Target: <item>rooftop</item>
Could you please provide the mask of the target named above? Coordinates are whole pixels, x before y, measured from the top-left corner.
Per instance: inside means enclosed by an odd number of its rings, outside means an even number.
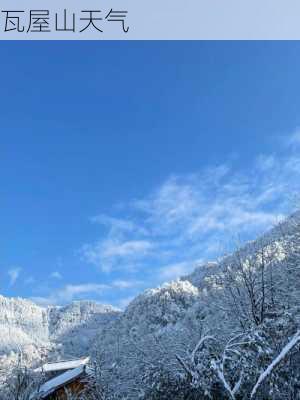
[[[52,379],[51,379],[45,383],[33,394],[31,398],[33,399],[38,394],[39,398],[43,398],[47,396],[56,390],[77,378],[81,376],[85,371],[85,365],[83,365],[76,368],[63,373],[56,377]]]
[[[72,370],[81,366],[87,365],[89,361],[89,357],[84,358],[72,360],[68,360],[44,364],[43,366],[36,369],[35,372],[50,372],[61,371]]]

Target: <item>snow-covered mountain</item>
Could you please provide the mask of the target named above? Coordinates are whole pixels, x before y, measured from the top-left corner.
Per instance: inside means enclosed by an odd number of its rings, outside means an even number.
[[[120,312],[109,305],[104,305],[90,301],[76,301],[64,307],[49,307],[47,311],[48,319],[49,335],[50,341],[56,345],[61,346],[65,355],[80,356],[86,355],[89,350],[90,345],[101,327],[106,325],[119,316]]]
[[[119,312],[110,306],[103,305],[88,301],[80,301],[74,302],[67,306],[61,307],[40,307],[31,301],[19,298],[6,298],[0,295],[0,357],[12,353],[17,353],[21,350],[30,360],[40,355],[55,352],[57,356],[79,356],[83,355],[88,351],[89,345],[97,333],[102,324],[106,324],[118,316]]]
[[[274,324],[275,332],[282,332],[282,336],[274,345],[274,350],[285,342],[285,333],[293,330],[300,321],[299,310],[299,296],[300,292],[298,270],[300,255],[300,213],[292,216],[266,234],[216,262],[210,262],[196,268],[194,272],[174,282],[146,291],[135,298],[122,313],[109,306],[105,306],[88,301],[79,301],[63,307],[53,307],[43,308],[27,300],[0,298],[0,355],[7,355],[11,351],[17,352],[21,347],[27,355],[45,355],[55,358],[70,356],[82,356],[99,348],[107,372],[118,364],[117,378],[120,392],[127,393],[129,387],[143,387],[144,383],[139,381],[142,371],[147,372],[146,364],[164,364],[164,369],[171,373],[174,367],[174,359],[186,357],[196,344],[202,332],[213,332],[217,340],[221,341],[240,328],[239,322],[247,324],[247,328],[256,329],[263,324]],[[293,322],[278,320],[281,327],[279,331],[276,326],[277,321],[269,320],[278,316],[282,319],[286,312],[281,306],[285,300],[291,310],[287,315]],[[266,289],[256,302],[251,304],[251,284],[255,293]],[[106,379],[113,379],[110,371]],[[111,387],[115,388],[116,382],[112,382]],[[262,297],[265,302],[262,307]]]
[[[93,340],[102,329],[118,324],[140,330],[145,325],[153,331],[174,324],[185,317],[186,312],[194,305],[199,292],[206,284],[206,279],[210,276],[219,274],[224,264],[229,262],[230,258],[235,257],[234,253],[217,262],[210,262],[197,267],[190,275],[182,277],[180,281],[158,288],[148,290],[136,297],[123,313],[108,305],[103,305],[90,301],[77,301],[62,307],[42,307],[29,300],[18,298],[6,298],[0,295],[0,355],[6,354],[12,351],[16,352],[21,348],[30,352],[35,351],[54,349],[60,354],[81,356],[87,352]],[[248,243],[238,251],[246,257],[254,252],[258,243],[271,243],[278,251],[276,256],[280,261],[282,242],[293,235],[293,226],[290,221],[300,219],[300,213],[292,216],[255,241]]]
[[[28,300],[17,298],[6,298],[0,295],[0,354],[4,354],[12,350],[16,351],[20,348],[34,346],[38,347],[47,346],[49,341],[49,333],[48,314],[46,309],[42,308]]]
[[[203,288],[206,278],[212,275],[220,274],[224,266],[229,264],[234,261],[238,253],[241,258],[246,259],[257,253],[258,249],[265,246],[270,248],[270,253],[272,256],[272,262],[282,262],[286,255],[284,248],[290,243],[293,243],[295,236],[299,234],[300,218],[300,211],[294,213],[255,240],[249,242],[238,248],[230,254],[224,256],[219,260],[202,264],[196,267],[193,272],[188,275],[182,277],[181,280],[186,280],[190,282],[195,286],[199,288]]]

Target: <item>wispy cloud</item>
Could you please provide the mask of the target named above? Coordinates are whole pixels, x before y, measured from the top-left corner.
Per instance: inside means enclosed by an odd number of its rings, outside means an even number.
[[[54,271],[50,274],[50,278],[61,280],[62,278],[62,274],[58,271]]]
[[[124,262],[129,263],[133,263],[149,254],[153,248],[153,244],[149,241],[145,240],[122,240],[110,234],[108,239],[102,240],[92,244],[88,244],[84,245],[81,251],[82,257],[88,262],[97,266],[103,271],[108,272]]]
[[[67,285],[62,289],[57,292],[56,295],[62,302],[68,301],[72,301],[76,296],[79,296],[89,294],[101,294],[106,290],[110,288],[107,285],[103,284],[87,283],[89,284],[83,284],[75,285],[69,284]]]
[[[88,283],[82,284],[68,284],[61,288],[56,289],[47,296],[43,297],[38,296],[32,297],[32,300],[37,303],[44,306],[51,305],[58,305],[71,302],[76,299],[80,299],[83,297],[87,297],[93,295],[99,295],[103,294],[106,290],[110,289],[110,286],[104,284]]]
[[[238,236],[246,240],[253,238],[276,223],[292,210],[293,195],[300,192],[300,156],[298,142],[300,143],[300,132],[299,130],[284,139],[286,145],[277,151],[258,155],[247,167],[238,160],[231,162],[224,160],[223,164],[208,166],[195,173],[169,176],[165,181],[146,196],[130,201],[123,209],[130,213],[130,218],[123,215],[112,216],[100,215],[92,218],[92,222],[101,224],[106,230],[97,241],[84,245],[81,251],[83,260],[98,267],[103,271],[110,272],[116,270],[127,273],[133,270],[138,271],[144,276],[157,277],[158,281],[169,280],[185,274],[200,260],[207,260],[220,255],[220,249],[227,248],[228,243]]]
[[[203,263],[203,259],[198,259],[200,260],[195,260],[192,262],[188,261],[179,263],[162,266],[159,271],[159,275],[161,280],[164,281],[169,281],[174,280],[188,274],[192,272],[195,268]]]
[[[38,296],[32,297],[32,300],[41,305],[58,305],[68,303],[74,300],[79,300],[83,298],[89,298],[102,297],[120,291],[120,293],[129,289],[136,289],[142,286],[144,282],[137,280],[122,280],[117,279],[107,283],[88,283],[72,284],[70,283],[60,288],[53,289],[47,296],[42,297]]]
[[[101,272],[105,272],[100,282],[70,283],[53,289],[54,285],[62,284],[61,278],[62,262],[60,261],[49,276],[53,281],[48,281],[44,289],[36,292],[38,294],[47,292],[45,297],[34,297],[35,301],[43,305],[62,304],[85,298],[92,298],[101,301],[109,299],[116,307],[125,308],[139,291],[188,274],[197,266],[205,262],[216,258],[228,251],[235,245],[237,237],[242,241],[254,238],[274,225],[293,209],[294,199],[300,191],[300,129],[282,139],[280,149],[257,155],[248,166],[238,158],[233,161],[223,160],[221,164],[208,166],[192,173],[172,175],[168,177],[145,195],[129,201],[121,207],[113,207],[112,215],[99,214],[90,218],[90,222],[100,231],[94,241],[85,244],[79,250],[82,261],[95,267]],[[21,272],[21,268],[11,268],[9,272],[11,286],[15,284]]]
[[[300,128],[297,128],[290,136],[289,135],[285,141],[288,146],[293,147],[300,146]]]
[[[147,230],[143,227],[140,226],[133,221],[128,219],[122,218],[117,218],[105,215],[106,214],[102,214],[91,217],[90,219],[92,223],[96,223],[104,226],[108,228],[110,235],[122,236],[123,233],[130,232],[137,232],[140,234],[147,234]]]
[[[110,284],[111,288],[124,289],[138,288],[144,284],[144,282],[140,280],[124,280],[119,279],[115,280]]]
[[[8,274],[10,279],[10,284],[11,286],[15,285],[15,284],[19,277],[22,270],[22,268],[18,267],[13,267],[8,270]]]

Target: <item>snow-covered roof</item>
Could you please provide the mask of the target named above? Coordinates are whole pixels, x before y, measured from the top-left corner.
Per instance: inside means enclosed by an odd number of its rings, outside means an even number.
[[[80,366],[87,365],[89,361],[89,357],[85,357],[87,358],[80,359],[63,361],[43,364],[45,365],[36,369],[35,372],[49,372],[60,371],[71,370],[76,368]]]
[[[81,365],[81,366],[63,373],[56,377],[46,382],[40,387],[38,391],[33,394],[32,397],[33,399],[37,394],[40,398],[44,398],[56,390],[77,378],[81,376],[85,371],[85,365]]]

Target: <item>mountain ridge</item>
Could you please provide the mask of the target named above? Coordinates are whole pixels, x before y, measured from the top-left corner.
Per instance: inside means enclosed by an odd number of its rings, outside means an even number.
[[[273,254],[281,263],[280,252],[284,242],[289,235],[293,235],[294,228],[292,223],[300,221],[300,212],[297,212],[255,240],[247,243],[231,254],[227,255],[215,262],[208,262],[196,268],[192,273],[172,282],[153,289],[146,290],[133,299],[123,312],[109,305],[105,305],[89,300],[75,301],[65,306],[40,306],[30,299],[16,298],[8,298],[0,295],[0,356],[6,356],[12,352],[16,354],[21,349],[28,355],[28,359],[38,358],[40,354],[45,354],[49,357],[58,358],[68,356],[76,357],[86,355],[90,350],[95,340],[101,337],[103,342],[112,340],[109,330],[121,332],[126,336],[134,329],[142,334],[144,330],[150,329],[154,332],[166,329],[188,319],[190,315],[195,315],[201,313],[200,307],[197,301],[199,294],[205,287],[209,277],[220,274],[224,265],[239,253],[244,257],[250,257],[261,243],[272,246],[277,250]]]
[[[0,357],[16,357],[17,353],[22,352],[27,361],[30,362],[43,356],[47,356],[53,358],[81,356],[87,353],[90,343],[96,335],[99,327],[99,325],[108,323],[119,314],[119,311],[108,305],[103,305],[96,302],[88,301],[75,301],[65,306],[41,306],[29,299],[24,299],[20,297],[6,297],[0,294]]]

